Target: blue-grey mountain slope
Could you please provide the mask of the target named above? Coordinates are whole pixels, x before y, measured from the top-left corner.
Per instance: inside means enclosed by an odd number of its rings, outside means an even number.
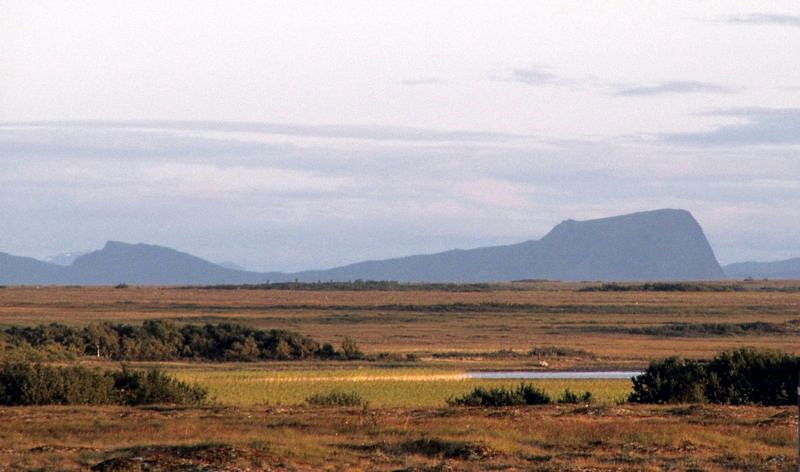
[[[429,255],[419,255],[379,261],[369,261],[328,270],[303,272],[292,275],[300,280],[348,280],[359,279],[444,282],[449,281],[471,282],[528,279],[577,280],[702,280],[724,278],[723,273],[701,228],[688,211],[665,209],[580,222],[569,220],[557,225],[543,239],[511,245],[464,250],[455,250]]]
[[[679,280],[722,279],[724,275],[699,225],[688,211],[665,209],[580,222],[569,220],[557,225],[544,238],[511,245],[448,251],[440,253],[358,263],[333,269],[292,273],[257,273],[228,268],[166,247],[109,241],[103,249],[83,255],[66,267],[30,259],[0,254],[0,284],[50,284],[111,285],[119,283],[161,285],[249,284],[298,280],[303,281],[393,280],[407,282],[473,282],[527,279],[577,280]]]
[[[786,260],[770,262],[749,262],[735,263],[724,266],[723,270],[728,278],[738,279],[751,278],[790,279],[800,279],[800,257]]]
[[[0,284],[6,284],[10,285],[21,284],[35,285],[38,284],[56,284],[63,283],[63,267],[58,265],[40,261],[34,258],[15,256],[4,253],[0,253]]]
[[[128,244],[109,240],[103,249],[78,257],[65,271],[65,283],[88,285],[103,285],[121,283],[161,285],[174,285],[183,284],[190,285],[232,283],[260,283],[265,281],[262,274],[250,272],[228,269],[200,258],[165,247],[142,244]]]

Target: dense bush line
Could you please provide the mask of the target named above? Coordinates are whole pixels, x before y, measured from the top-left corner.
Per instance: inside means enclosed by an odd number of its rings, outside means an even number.
[[[652,362],[645,372],[633,379],[634,388],[629,401],[644,403],[699,403],[783,405],[794,404],[797,400],[798,371],[800,367],[800,358],[773,351],[761,351],[744,348],[717,355],[712,361],[705,363],[673,357]]]
[[[593,326],[577,327],[576,330],[587,332],[618,333],[665,337],[700,337],[723,336],[734,336],[754,334],[797,334],[800,327],[796,319],[784,323],[756,322],[728,323],[667,323],[655,326],[634,327],[616,326]]]
[[[702,283],[680,282],[649,282],[641,284],[629,284],[607,283],[597,286],[582,287],[577,291],[584,292],[591,292],[598,291],[609,292],[632,291],[678,292],[719,292],[742,291],[746,289],[742,286],[733,284],[716,284]]]
[[[480,292],[496,290],[508,290],[514,288],[504,285],[481,283],[406,283],[388,280],[356,280],[352,281],[284,282],[268,282],[261,284],[230,284],[199,286],[191,286],[179,287],[183,289],[223,290],[286,290],[309,291],[437,291],[460,292]]]
[[[158,403],[185,404],[200,404],[207,398],[207,391],[200,387],[186,384],[175,379],[156,369],[145,371],[136,371],[125,368],[117,372],[95,370],[77,366],[69,367],[62,367],[25,363],[13,363],[0,366],[0,405],[99,404],[139,405]]]
[[[185,359],[197,359],[219,361],[287,360],[313,358],[359,359],[364,357],[353,340],[345,338],[340,351],[329,344],[321,345],[309,337],[285,330],[259,330],[236,324],[228,323],[197,325],[178,325],[167,321],[149,320],[138,326],[126,324],[96,323],[83,327],[72,327],[60,324],[41,325],[33,327],[10,327],[0,333],[0,339],[5,345],[5,351],[34,355],[38,354],[44,360],[80,356],[86,356],[125,361],[159,361]]]

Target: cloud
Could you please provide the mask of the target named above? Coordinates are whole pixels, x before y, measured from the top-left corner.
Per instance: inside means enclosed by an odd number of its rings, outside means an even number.
[[[667,81],[651,85],[638,85],[630,86],[617,85],[614,95],[634,97],[673,94],[702,93],[731,93],[735,91],[733,88],[717,84],[697,81]]]
[[[402,85],[410,86],[427,85],[435,85],[444,83],[444,80],[436,77],[420,77],[422,78],[406,79],[401,81]]]
[[[722,110],[708,113],[704,115],[714,116],[733,117],[744,121],[741,123],[721,126],[711,131],[695,133],[680,133],[661,135],[664,141],[671,144],[713,146],[764,145],[793,145],[800,144],[800,108],[743,108],[739,109]]]
[[[800,15],[772,14],[747,14],[745,15],[732,15],[725,18],[726,22],[734,24],[749,24],[772,25],[778,25],[800,27]]]
[[[490,78],[498,81],[515,82],[531,86],[566,87],[574,87],[581,81],[565,77],[560,76],[552,72],[551,68],[543,66],[532,66],[532,67],[512,69],[507,75],[499,76],[491,76]]]
[[[444,141],[491,141],[526,138],[526,136],[512,134],[477,131],[447,131],[410,127],[379,126],[329,125],[301,125],[251,122],[180,121],[157,121],[45,121],[11,122],[0,123],[0,129],[7,128],[53,127],[63,129],[131,129],[199,131],[208,132],[236,132],[269,134],[278,135],[387,141],[392,140],[429,142]]]

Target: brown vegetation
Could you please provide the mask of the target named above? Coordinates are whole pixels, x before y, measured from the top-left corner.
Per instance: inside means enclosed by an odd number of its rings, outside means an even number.
[[[195,407],[191,408],[141,407],[21,407],[0,409],[0,467],[4,470],[85,470],[95,465],[96,470],[231,470],[533,470],[547,471],[594,470],[687,470],[720,471],[743,470],[793,470],[795,420],[791,407],[651,406],[588,407],[560,405],[494,409],[377,409],[328,407],[250,408]],[[130,468],[113,469],[114,464]]]

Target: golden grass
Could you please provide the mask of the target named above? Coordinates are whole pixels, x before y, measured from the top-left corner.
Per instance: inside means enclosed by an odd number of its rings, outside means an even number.
[[[490,380],[465,378],[463,372],[428,369],[374,369],[278,371],[250,370],[245,368],[229,371],[210,368],[171,371],[175,376],[182,380],[199,384],[207,388],[214,401],[226,405],[291,405],[302,404],[310,395],[335,391],[359,393],[370,405],[384,407],[442,407],[448,398],[463,395],[477,387],[515,387],[521,380]],[[574,392],[590,391],[597,402],[602,404],[617,403],[625,400],[633,387],[629,380],[548,380],[524,381],[540,387],[555,400],[568,388]]]

